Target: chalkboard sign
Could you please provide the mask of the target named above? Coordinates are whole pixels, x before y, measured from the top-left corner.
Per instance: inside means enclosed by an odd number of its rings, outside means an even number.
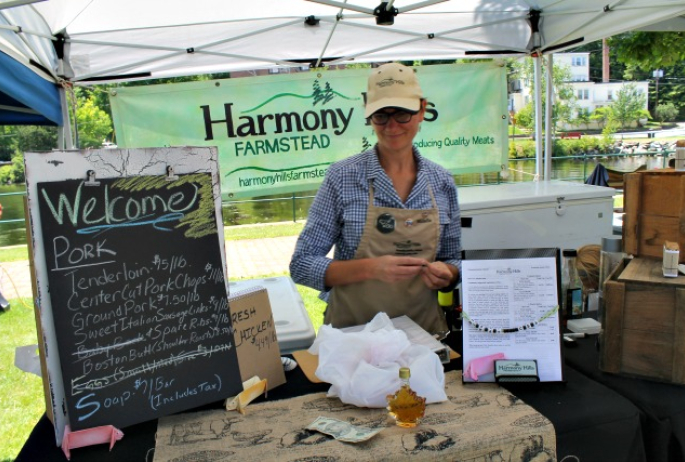
[[[46,175],[33,174],[51,180],[32,182],[28,188],[33,231],[41,239],[35,243],[42,323],[47,353],[57,441],[61,438],[63,423],[75,430],[110,424],[119,428],[226,398],[243,390],[228,305],[223,237],[219,238],[217,172],[205,172],[195,164],[195,173],[182,174],[134,175],[121,178],[97,177],[95,170],[83,171],[83,177],[57,180],[51,166],[43,167],[43,160],[63,169],[62,163],[77,155],[75,163],[100,160],[99,154],[58,153],[59,163],[49,157],[27,156],[27,166],[48,168]],[[146,172],[145,164],[160,153],[151,150],[139,150],[140,172]],[[121,151],[113,151],[106,160],[112,165],[127,162]],[[51,343],[57,347],[57,357],[50,349]]]

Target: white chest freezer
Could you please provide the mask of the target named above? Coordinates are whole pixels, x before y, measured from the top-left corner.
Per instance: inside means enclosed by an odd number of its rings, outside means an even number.
[[[465,187],[458,188],[462,222],[462,246],[466,250],[538,248],[557,247],[561,249],[576,249],[585,244],[601,244],[601,238],[613,235],[613,199],[615,190],[611,188],[559,181],[548,181]]]
[[[274,320],[279,347],[281,354],[287,354],[297,350],[309,348],[315,339],[316,334],[303,302],[292,279],[287,276],[235,281],[229,281],[229,290],[231,294],[257,286],[266,287]]]

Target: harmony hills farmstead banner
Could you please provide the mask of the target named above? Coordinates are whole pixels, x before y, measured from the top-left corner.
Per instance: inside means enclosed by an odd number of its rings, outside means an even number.
[[[299,73],[134,87],[123,87],[110,90],[110,98],[119,148],[179,146],[218,146],[222,196],[224,200],[315,190],[321,182],[330,164],[372,147],[376,141],[373,129],[363,116],[364,96],[370,68],[338,70],[315,70]],[[425,120],[414,142],[423,155],[442,165],[454,174],[499,171],[506,162],[508,149],[507,118],[506,68],[499,62],[418,66],[416,70],[428,104]]]

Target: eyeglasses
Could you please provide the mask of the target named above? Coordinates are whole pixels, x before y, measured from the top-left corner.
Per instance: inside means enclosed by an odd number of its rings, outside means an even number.
[[[410,112],[401,110],[392,113],[382,112],[377,112],[371,115],[370,118],[373,123],[377,125],[386,125],[389,121],[391,117],[398,123],[402,124],[407,123],[410,121],[415,113]]]

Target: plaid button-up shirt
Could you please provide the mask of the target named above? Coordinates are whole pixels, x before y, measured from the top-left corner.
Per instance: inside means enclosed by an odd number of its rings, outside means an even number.
[[[321,298],[327,300],[328,289],[324,283],[325,272],[332,260],[326,256],[335,245],[334,260],[348,260],[353,258],[361,239],[366,219],[369,194],[369,181],[373,181],[375,206],[411,209],[425,209],[433,207],[428,187],[429,183],[439,210],[440,233],[436,259],[460,268],[461,236],[460,212],[456,187],[451,174],[441,166],[421,156],[414,146],[414,156],[417,161],[417,180],[406,201],[402,202],[394,188],[391,180],[380,165],[375,148],[335,163],[328,170],[309,211],[306,225],[299,237],[290,265],[291,276],[295,282],[322,291]]]

